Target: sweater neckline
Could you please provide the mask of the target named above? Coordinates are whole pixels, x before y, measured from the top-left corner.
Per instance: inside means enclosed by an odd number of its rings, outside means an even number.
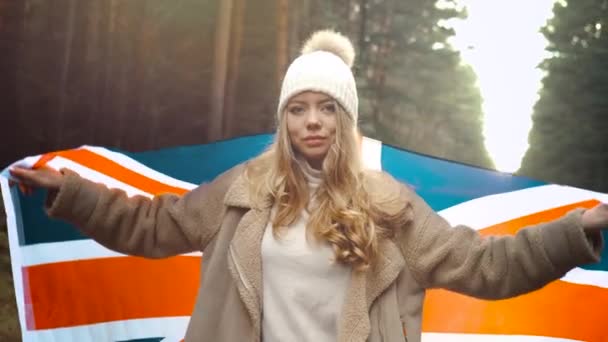
[[[322,171],[313,168],[305,159],[301,158],[296,158],[297,163],[302,171],[306,180],[308,184],[312,189],[316,189],[322,181]]]

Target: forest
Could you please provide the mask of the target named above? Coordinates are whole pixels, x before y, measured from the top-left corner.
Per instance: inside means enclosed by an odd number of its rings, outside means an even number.
[[[448,42],[455,31],[444,23],[451,18],[467,19],[466,1],[384,0],[260,0],[253,2],[242,0],[203,1],[199,0],[0,0],[0,137],[0,168],[26,156],[88,144],[137,151],[206,143],[246,135],[273,132],[280,80],[290,61],[297,56],[302,42],[316,29],[332,28],[345,34],[354,42],[357,53],[354,69],[360,97],[359,124],[362,134],[411,151],[489,169],[495,168],[484,146],[482,100],[474,72]],[[517,175],[608,193],[608,0],[556,1],[552,19],[541,29],[549,44],[549,55],[539,67],[546,73],[534,110],[528,150]],[[5,215],[0,211],[0,341],[14,341],[20,338],[11,277]]]

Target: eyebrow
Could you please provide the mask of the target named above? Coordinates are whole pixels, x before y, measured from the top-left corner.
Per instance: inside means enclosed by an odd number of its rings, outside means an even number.
[[[329,97],[326,98],[321,100],[316,103],[318,105],[328,102],[336,103],[337,102],[333,99]],[[306,105],[307,103],[306,101],[294,100],[290,100],[287,105],[291,105],[295,104]]]

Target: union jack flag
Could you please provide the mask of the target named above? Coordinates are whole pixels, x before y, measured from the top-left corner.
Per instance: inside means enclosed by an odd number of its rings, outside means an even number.
[[[111,251],[83,235],[71,225],[47,217],[44,211],[44,193],[40,191],[25,197],[14,187],[9,187],[8,167],[1,173],[0,178],[9,231],[9,241],[17,304],[24,341],[106,341],[171,342],[183,339],[198,287],[200,253],[187,254],[161,260],[148,260]],[[415,189],[436,211],[454,225],[465,224],[478,230],[484,235],[511,234],[526,226],[557,218],[575,207],[590,207],[601,201],[608,202],[608,195],[576,188],[551,184],[429,157],[385,145],[373,139],[362,138],[361,146],[366,167],[384,170]],[[443,290],[431,290],[427,292],[423,320],[423,341],[509,341],[608,341],[608,330],[605,326],[608,310],[608,257],[605,253],[600,263],[576,268],[560,279],[535,292],[507,300],[489,301],[475,299]],[[271,142],[272,135],[256,135],[209,144],[135,153],[88,146],[24,158],[14,163],[30,167],[45,165],[58,169],[66,166],[84,177],[125,191],[130,195],[140,194],[150,197],[163,192],[184,193],[233,166],[257,155]]]

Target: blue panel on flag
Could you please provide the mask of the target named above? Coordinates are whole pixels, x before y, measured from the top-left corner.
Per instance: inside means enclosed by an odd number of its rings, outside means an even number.
[[[434,210],[438,211],[479,197],[538,186],[546,183],[539,181],[469,166],[418,154],[389,146],[383,145],[381,159],[383,169],[399,180],[412,186],[418,194],[424,198]]]

